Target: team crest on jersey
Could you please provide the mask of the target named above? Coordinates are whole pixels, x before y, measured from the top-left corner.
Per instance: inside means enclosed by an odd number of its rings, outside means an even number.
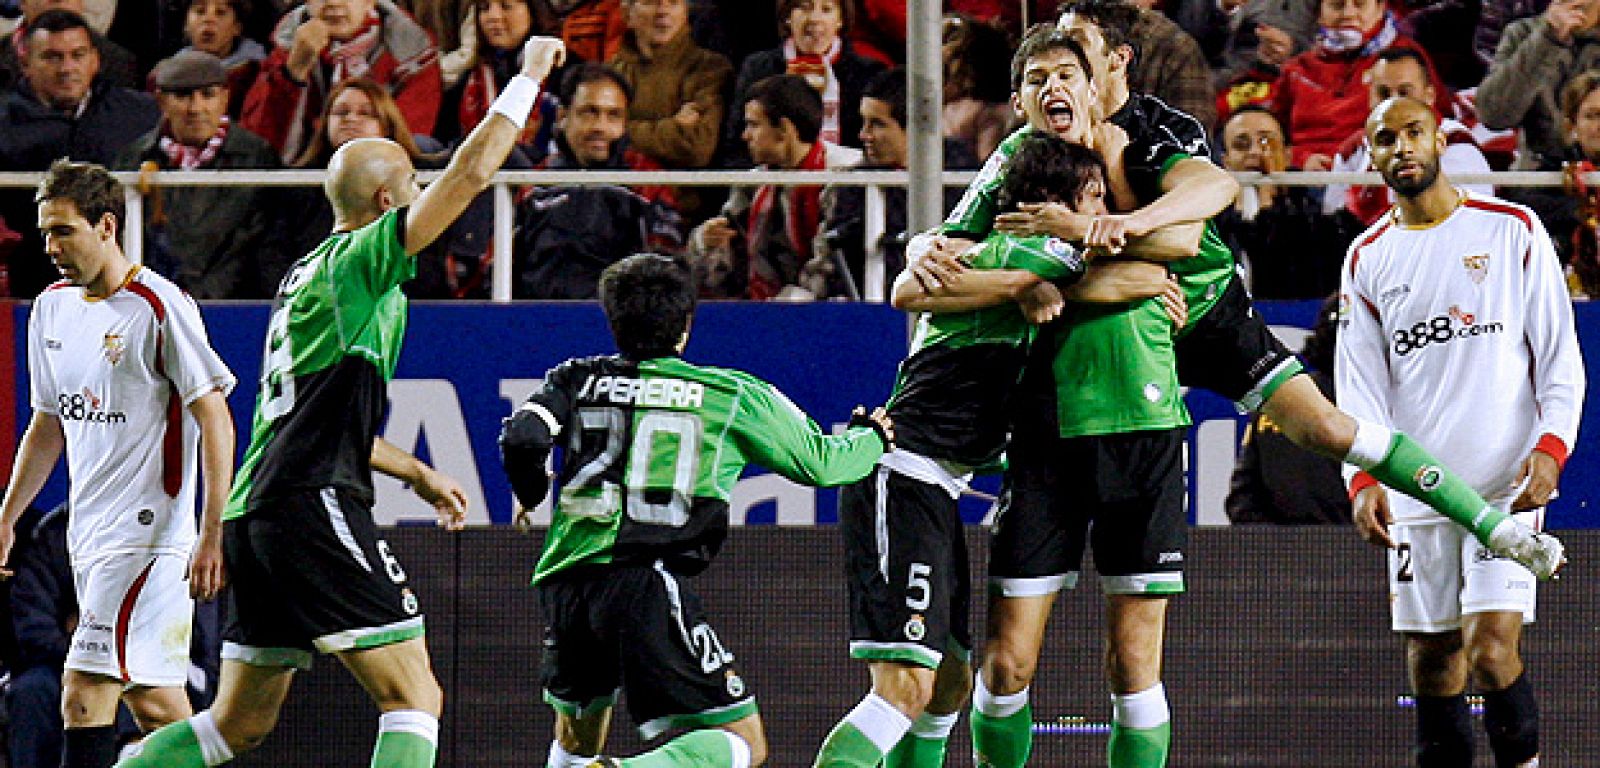
[[[1463,265],[1467,271],[1470,278],[1475,284],[1481,284],[1486,277],[1490,257],[1488,253],[1467,255],[1463,257]]]
[[[106,359],[113,365],[119,364],[126,351],[126,339],[120,334],[108,333],[103,336],[103,353]]]
[[[1443,472],[1441,468],[1433,465],[1425,465],[1417,470],[1414,476],[1414,480],[1419,488],[1425,492],[1431,492],[1437,489],[1443,481]]]
[[[904,627],[904,633],[907,638],[912,641],[920,641],[926,636],[926,624],[921,614],[914,614],[906,623]]]

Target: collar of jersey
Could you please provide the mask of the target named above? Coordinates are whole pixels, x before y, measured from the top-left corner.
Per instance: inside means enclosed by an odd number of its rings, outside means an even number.
[[[1449,220],[1466,202],[1470,194],[1467,190],[1456,187],[1458,198],[1457,202],[1447,215],[1437,220],[1423,224],[1406,224],[1400,221],[1398,206],[1391,207],[1390,217],[1393,224],[1400,229],[1410,231],[1425,231],[1441,225]]]
[[[107,299],[115,295],[132,282],[142,268],[142,264],[134,264],[130,269],[121,283],[118,284],[113,290],[103,297],[96,297],[89,294],[85,287],[81,293],[83,300],[90,303],[96,303]]]

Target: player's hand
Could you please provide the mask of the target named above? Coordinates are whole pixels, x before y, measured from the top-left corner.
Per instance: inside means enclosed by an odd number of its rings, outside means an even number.
[[[894,450],[894,431],[892,421],[883,407],[875,407],[869,413],[864,406],[857,406],[852,410],[850,426],[865,426],[873,429],[884,442],[884,451],[888,452]]]
[[[1372,485],[1359,492],[1353,502],[1353,518],[1356,531],[1361,538],[1369,543],[1391,549],[1397,547],[1388,530],[1392,522],[1392,514],[1389,507],[1386,490],[1377,485]]]
[[[15,543],[15,532],[13,526],[0,524],[0,580],[8,579],[14,575],[14,571],[9,566],[9,554]]]
[[[1130,217],[1126,215],[1112,214],[1093,217],[1083,239],[1084,246],[1103,248],[1113,255],[1119,254],[1126,245],[1129,235]]]
[[[906,270],[917,282],[923,294],[928,296],[941,295],[967,268],[960,258],[968,241],[936,235],[932,236],[919,235],[918,238],[924,238],[916,250],[908,249]]]
[[[1293,38],[1285,31],[1267,24],[1257,24],[1258,45],[1257,52],[1257,58],[1263,63],[1273,67],[1278,67],[1285,63],[1293,54],[1294,46]]]
[[[1519,511],[1543,507],[1549,502],[1558,484],[1560,469],[1554,457],[1541,451],[1533,451],[1522,464],[1513,487],[1526,483],[1521,493],[1512,503],[1512,511]]]
[[[413,484],[413,490],[419,497],[433,506],[438,516],[439,525],[451,531],[459,531],[465,527],[465,519],[468,501],[464,491],[456,480],[430,467],[425,467],[418,481]]]
[[[1019,236],[1051,235],[1073,242],[1082,241],[1093,221],[1093,217],[1073,212],[1061,203],[1021,203],[1016,211],[1001,214],[995,218],[994,228],[999,231]]]
[[[1156,296],[1172,323],[1175,331],[1186,327],[1188,323],[1188,309],[1186,300],[1183,290],[1175,277],[1169,274],[1166,283],[1161,292]]]
[[[1032,324],[1044,324],[1056,318],[1064,309],[1065,300],[1060,290],[1051,282],[1040,282],[1021,292],[1017,298],[1017,303],[1027,321]]]
[[[290,72],[298,80],[305,82],[323,50],[329,45],[331,38],[327,23],[314,16],[298,26],[294,33],[290,53],[285,65]]]
[[[708,250],[720,249],[729,247],[736,236],[738,232],[725,217],[719,216],[712,218],[701,224],[698,230],[698,237],[702,247]]]
[[[213,600],[220,592],[226,583],[221,526],[202,530],[192,555],[188,574],[190,598],[206,601]]]
[[[560,66],[565,60],[566,51],[564,42],[558,38],[534,35],[524,43],[522,74],[536,81],[543,81],[555,67]]]

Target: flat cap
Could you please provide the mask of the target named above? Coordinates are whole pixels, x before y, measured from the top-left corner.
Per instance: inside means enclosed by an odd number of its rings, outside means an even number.
[[[159,63],[155,70],[156,89],[167,91],[183,91],[227,83],[227,74],[221,59],[209,53],[193,49],[185,49]]]

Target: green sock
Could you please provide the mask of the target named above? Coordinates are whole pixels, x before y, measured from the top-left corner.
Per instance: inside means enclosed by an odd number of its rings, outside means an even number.
[[[115,765],[119,768],[205,768],[206,764],[199,741],[189,721],[182,720],[163,727],[146,737],[138,746],[134,754]]]
[[[813,768],[875,768],[884,760],[885,754],[863,733],[848,721],[840,721],[827,737],[813,764]]]
[[[642,755],[622,760],[621,765],[625,768],[723,768],[733,764],[734,754],[727,732],[708,729],[686,733],[658,748]]]
[[[1166,765],[1171,737],[1171,725],[1170,721],[1153,728],[1129,728],[1114,723],[1107,748],[1107,764],[1109,768],[1162,768]]]
[[[1032,731],[1031,704],[1025,704],[1020,710],[1006,717],[994,717],[984,714],[975,707],[970,715],[974,754],[978,768],[1021,768],[1026,764],[1031,753]]]
[[[372,768],[432,768],[435,764],[438,733],[438,720],[432,714],[416,710],[401,710],[382,713],[380,717],[379,732],[370,764]]]
[[[1451,520],[1467,528],[1481,543],[1488,545],[1491,532],[1508,517],[1506,513],[1486,503],[1478,493],[1408,436],[1396,430],[1393,435],[1388,454],[1382,460],[1367,470],[1372,476],[1385,485],[1425,503]]]
[[[944,764],[949,735],[958,717],[958,713],[936,714],[925,712],[914,721],[911,729],[890,751],[883,762],[884,768],[941,768]]]

